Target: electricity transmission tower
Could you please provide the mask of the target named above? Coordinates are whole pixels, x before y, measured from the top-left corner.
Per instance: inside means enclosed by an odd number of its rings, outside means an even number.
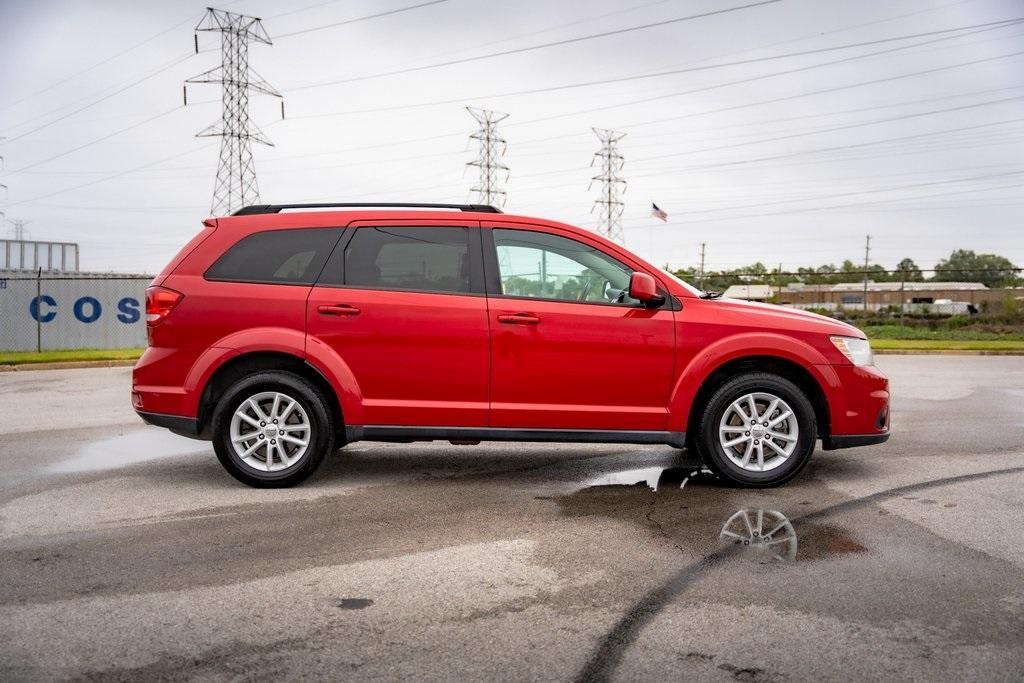
[[[594,201],[594,206],[600,208],[600,221],[598,233],[615,242],[623,243],[623,232],[621,220],[625,205],[620,198],[620,191],[625,192],[626,182],[619,174],[624,166],[624,157],[618,152],[617,143],[627,134],[610,130],[592,129],[602,143],[601,149],[593,155],[591,166],[600,159],[601,173],[591,179],[591,188],[594,181],[599,181],[601,185],[599,197]]]
[[[467,110],[479,124],[479,130],[469,136],[478,141],[479,145],[479,153],[476,161],[468,162],[466,166],[475,166],[479,168],[479,182],[471,191],[477,193],[479,203],[487,205],[504,205],[507,200],[507,193],[501,189],[501,182],[507,182],[510,168],[501,161],[507,151],[507,141],[498,134],[496,125],[510,114],[466,107]],[[498,178],[504,172],[503,181]]]
[[[206,15],[196,27],[195,46],[198,54],[198,32],[219,32],[221,36],[221,65],[187,80],[186,83],[216,83],[222,85],[222,119],[197,133],[197,137],[222,137],[211,211],[215,215],[229,214],[245,205],[259,203],[259,193],[251,146],[252,142],[274,146],[250,119],[249,108],[250,90],[281,98],[281,94],[248,66],[249,43],[254,42],[270,45],[271,41],[259,18],[208,8]]]
[[[7,220],[13,227],[12,234],[15,241],[24,241],[28,231],[24,227],[31,221],[17,220]]]

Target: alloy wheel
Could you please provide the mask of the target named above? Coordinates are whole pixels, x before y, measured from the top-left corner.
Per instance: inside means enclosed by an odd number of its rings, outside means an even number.
[[[753,392],[739,397],[726,408],[720,421],[719,438],[722,449],[732,463],[744,470],[754,472],[765,472],[780,466],[795,452],[799,436],[799,427],[795,413],[785,400],[775,395],[765,392]]]
[[[312,435],[309,417],[297,400],[281,392],[268,391],[257,393],[242,401],[232,416],[230,428],[231,444],[235,453],[242,462],[254,469],[267,472],[278,472],[295,466],[305,456]]]

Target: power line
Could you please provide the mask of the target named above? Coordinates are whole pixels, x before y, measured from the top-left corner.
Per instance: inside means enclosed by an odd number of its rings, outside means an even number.
[[[182,108],[180,105],[133,124],[60,153],[32,163],[26,166],[11,171],[10,174],[15,174],[20,173],[63,157],[126,132],[142,126],[164,117]]]
[[[637,161],[649,161],[688,155],[710,151],[717,151],[742,147],[754,144],[761,144],[838,131],[911,119],[920,117],[966,110],[1024,100],[1023,96],[1018,96],[946,108],[913,113],[829,127],[818,130],[801,132],[750,141],[686,151],[638,158]]]
[[[103,183],[118,178],[191,154],[214,147],[215,142],[200,147],[171,155],[94,180],[58,190],[27,199],[12,202],[7,206],[12,206],[32,203],[58,195]]]
[[[8,139],[7,144],[33,134],[88,109],[109,99],[153,77],[186,61],[192,55],[187,55],[172,62],[104,96],[55,119],[51,120],[32,129],[14,136]]]
[[[914,200],[990,191],[997,189],[1009,189],[1024,186],[1024,183],[1017,183],[993,188],[989,187],[950,191],[916,196],[882,200],[864,201],[834,205],[789,209],[778,211],[711,218],[702,218],[685,223],[687,224],[732,221],[749,218],[755,218],[847,208],[861,209],[865,206],[881,204],[897,201]],[[883,188],[881,189],[848,194],[869,194],[875,192],[893,191],[891,189]],[[943,182],[948,183],[962,182],[974,179],[957,179]],[[1024,171],[1020,171],[1006,175],[1022,175]],[[929,185],[944,184],[940,181]]]
[[[697,88],[628,101],[624,101],[604,106],[568,112],[519,122],[515,125],[525,125],[585,114],[589,114],[602,111],[704,92],[735,85],[741,85],[779,76],[790,75],[828,66],[867,58],[961,37],[970,33],[944,37],[922,42],[815,64]],[[1024,50],[1011,53],[889,77],[763,101],[754,104],[758,105],[796,99],[811,95],[835,92],[853,88],[949,70],[955,68],[989,62],[1021,55]],[[648,125],[687,118],[693,115],[683,115],[625,125]],[[729,111],[754,106],[748,103],[720,109],[715,112]],[[989,27],[976,32],[995,30]]]
[[[692,15],[636,26],[597,33],[535,45],[429,64],[324,82],[306,84],[286,89],[285,92],[292,92],[314,88],[366,80],[420,71],[533,51],[563,45],[571,44],[673,24],[780,2],[782,0],[760,0],[759,2]]]
[[[953,132],[972,130],[1022,121],[1024,117],[1017,118],[918,134],[900,136],[879,140],[826,147],[742,160],[696,165],[674,169],[670,169],[670,171],[694,170],[757,163],[818,153],[854,149],[886,143],[917,139]],[[636,177],[647,177],[660,174],[667,171],[645,174]]]
[[[470,100],[479,100],[546,93],[600,85],[634,81],[751,64],[867,46],[988,27],[1001,28],[1024,23],[1024,17],[1005,20],[892,37],[767,56],[700,66],[695,66],[643,74],[585,81],[559,85],[474,96],[470,96],[391,106],[323,113],[292,117],[300,119],[383,112],[449,104]],[[945,38],[951,39],[973,34],[973,32]],[[861,59],[871,55],[857,55],[851,59]],[[813,65],[810,69],[839,62],[830,62],[823,65]],[[898,48],[907,49],[930,43],[921,44]],[[758,78],[772,77],[776,74],[758,76]]]
[[[262,19],[275,19],[303,12],[339,2],[341,0],[322,0],[322,1],[302,7],[293,9],[265,17]]]
[[[392,15],[406,12],[428,6],[440,4],[449,0],[430,0],[421,3],[391,10],[332,23],[272,36],[275,40],[322,30]]]
[[[1,112],[34,97],[49,91],[82,75],[99,67],[107,64],[143,46],[192,21],[190,17],[130,47],[69,75],[45,87],[6,104],[0,107]]]

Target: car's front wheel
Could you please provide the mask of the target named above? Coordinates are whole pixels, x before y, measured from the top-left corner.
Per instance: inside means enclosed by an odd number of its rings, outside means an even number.
[[[316,387],[300,376],[283,371],[264,371],[239,380],[219,400],[213,416],[214,434],[213,443],[218,459],[231,475],[247,485],[264,488],[292,486],[302,481],[315,471],[325,456],[334,446],[334,432],[324,398]]]
[[[794,477],[807,463],[814,449],[817,433],[816,419],[813,407],[803,391],[787,378],[767,373],[747,373],[731,379],[713,393],[703,413],[698,440],[698,450],[705,464],[720,476],[736,484],[758,487],[778,485]]]

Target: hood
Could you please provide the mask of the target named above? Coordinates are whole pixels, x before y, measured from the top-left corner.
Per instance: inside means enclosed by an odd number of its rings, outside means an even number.
[[[812,312],[770,304],[727,298],[708,300],[715,304],[740,314],[747,314],[758,320],[758,325],[788,327],[797,326],[803,328],[813,327],[823,333],[863,338],[867,338],[865,334],[853,325]]]

